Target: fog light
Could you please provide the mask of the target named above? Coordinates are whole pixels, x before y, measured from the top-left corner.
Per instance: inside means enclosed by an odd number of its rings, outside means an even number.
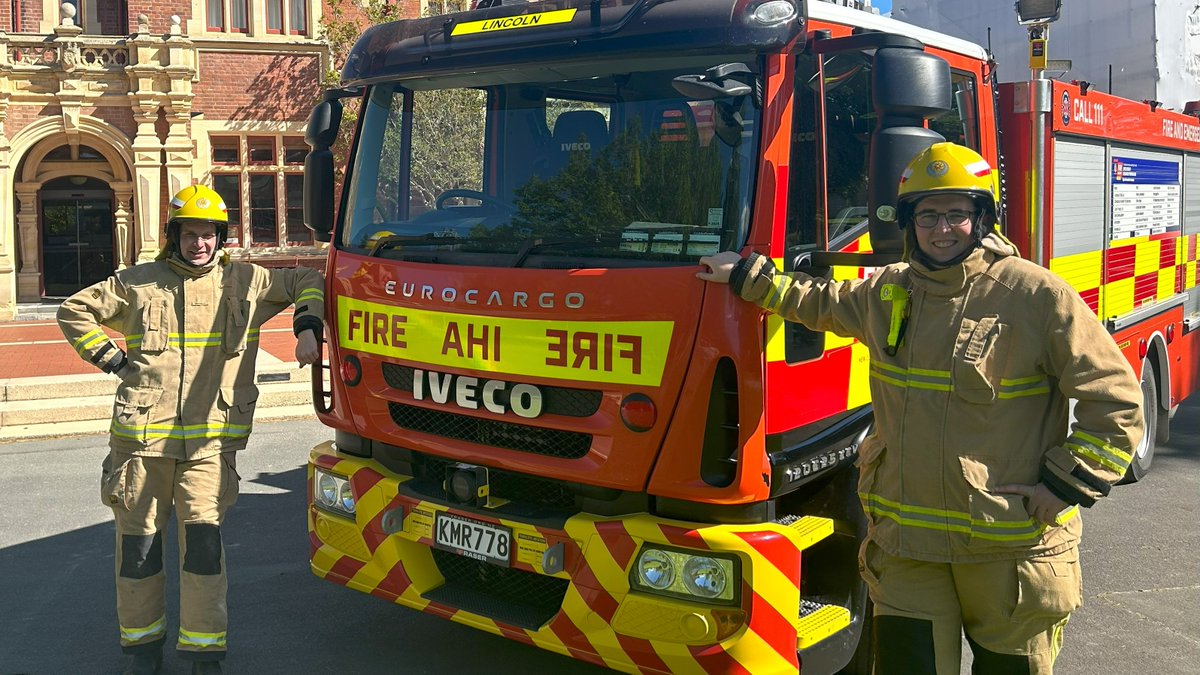
[[[350,386],[356,386],[361,380],[362,375],[361,364],[358,358],[352,355],[347,355],[343,360],[340,369],[342,377],[345,383]]]

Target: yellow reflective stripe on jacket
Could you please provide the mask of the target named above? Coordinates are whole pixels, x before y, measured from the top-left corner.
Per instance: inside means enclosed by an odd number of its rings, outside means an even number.
[[[973,519],[969,513],[959,512],[902,504],[871,493],[858,493],[865,509],[870,514],[889,519],[902,526],[966,534],[973,538],[995,541],[1037,541],[1047,527],[1029,518],[1018,521],[1004,522]],[[1078,509],[1064,513],[1062,523],[1078,515]]]
[[[1080,431],[1074,431],[1064,445],[1067,449],[1074,453],[1092,460],[1103,466],[1120,474],[1125,472],[1132,460],[1132,456],[1116,447],[1100,439]]]
[[[871,361],[870,377],[900,388],[911,388],[950,392],[954,390],[950,371],[914,368],[907,369],[876,361]],[[1001,399],[1008,399],[1045,394],[1050,392],[1050,383],[1048,378],[1039,375],[1024,378],[1010,379],[1002,379],[996,396]]]
[[[86,333],[75,340],[73,344],[74,349],[82,356],[86,351],[107,340],[109,336],[99,329],[95,329]]]
[[[776,274],[772,280],[772,289],[767,296],[762,302],[761,306],[772,311],[777,311],[783,296],[783,293],[787,286],[792,282],[791,278],[783,274]]]
[[[1047,377],[1039,375],[1024,378],[1010,379],[1001,379],[1000,388],[997,394],[998,398],[1007,399],[1044,394],[1050,393],[1050,383]]]
[[[915,388],[942,391],[952,391],[950,371],[933,370],[913,368],[909,369],[901,368],[873,360],[871,364],[870,376],[874,378],[901,388]]]
[[[315,289],[311,288],[303,291],[300,294],[296,299],[294,304],[298,305],[304,301],[313,300],[323,302],[324,298],[323,289]]]
[[[188,348],[222,346],[224,333],[169,333],[168,338],[168,345],[179,349]],[[140,348],[143,338],[143,334],[133,334],[126,337],[126,343],[129,348]],[[254,342],[259,340],[261,330],[256,328],[247,330],[247,342]]]
[[[201,647],[213,647],[224,648],[226,645],[226,632],[207,633],[203,632],[190,631],[180,627],[179,632],[178,643],[181,645]]]
[[[139,628],[131,628],[120,625],[120,636],[123,641],[135,641],[143,639],[147,637],[162,635],[165,631],[165,615],[148,626]]]
[[[112,435],[135,440],[184,439],[241,438],[248,437],[252,426],[237,424],[218,424],[210,425],[204,424],[190,425],[150,424],[142,426],[126,425],[114,421],[110,424],[110,431]]]

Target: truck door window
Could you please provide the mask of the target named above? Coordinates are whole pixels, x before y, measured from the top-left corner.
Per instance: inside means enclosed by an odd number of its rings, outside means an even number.
[[[965,72],[952,71],[953,106],[950,112],[936,119],[930,121],[929,127],[940,134],[948,141],[979,150],[979,124],[975,81],[973,76]]]
[[[841,249],[867,232],[867,169],[874,118],[871,98],[869,61],[858,54],[838,54],[825,58],[821,65],[813,55],[799,54],[796,58],[785,255],[783,265],[785,273],[804,268],[805,254],[816,250]],[[796,323],[787,323],[785,329],[787,362],[798,362],[820,357],[824,350],[824,334],[811,331]]]

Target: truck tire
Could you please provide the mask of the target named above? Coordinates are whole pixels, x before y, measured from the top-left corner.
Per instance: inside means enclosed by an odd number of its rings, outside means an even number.
[[[1143,359],[1141,373],[1142,407],[1145,424],[1145,432],[1141,441],[1133,453],[1132,459],[1125,475],[1120,482],[1124,484],[1136,482],[1142,479],[1150,470],[1158,438],[1159,411],[1157,379],[1152,365],[1149,359]]]

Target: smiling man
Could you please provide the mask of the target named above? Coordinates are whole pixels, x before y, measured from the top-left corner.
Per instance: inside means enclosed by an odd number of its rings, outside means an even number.
[[[269,269],[249,263],[232,263],[222,249],[228,229],[228,214],[219,194],[204,186],[188,186],[174,196],[170,204],[165,245],[155,261],[125,269],[67,299],[58,311],[59,326],[81,357],[119,378],[110,433],[110,452],[103,465],[100,496],[115,516],[117,611],[121,646],[131,657],[126,674],[151,675],[160,671],[167,632],[163,535],[173,509],[177,517],[181,568],[177,650],[197,674],[220,673],[227,646],[226,573],[221,531],[224,515],[239,495],[235,453],[247,445],[258,395],[254,370],[261,324],[295,303],[296,359],[304,365],[319,359],[319,338],[323,325],[323,278],[313,269]],[[126,353],[100,328],[105,325],[125,336]]]
[[[859,495],[869,521],[859,565],[873,601],[877,675],[958,674],[963,631],[974,653],[974,674],[1050,673],[1062,643],[1064,625],[1082,601],[1078,546],[1081,531],[1080,508],[1092,506],[1122,476],[1143,433],[1139,382],[1115,343],[1080,296],[1057,275],[1016,255],[1016,249],[996,230],[998,195],[993,168],[972,149],[939,142],[914,158],[903,173],[897,202],[899,225],[904,228],[906,261],[881,268],[871,278],[837,282],[798,273],[784,276],[766,255],[725,252],[701,259],[700,279],[729,283],[740,296],[787,320],[861,341],[871,353],[870,386],[876,427],[859,449]],[[1072,421],[1067,403],[1077,400]]]

